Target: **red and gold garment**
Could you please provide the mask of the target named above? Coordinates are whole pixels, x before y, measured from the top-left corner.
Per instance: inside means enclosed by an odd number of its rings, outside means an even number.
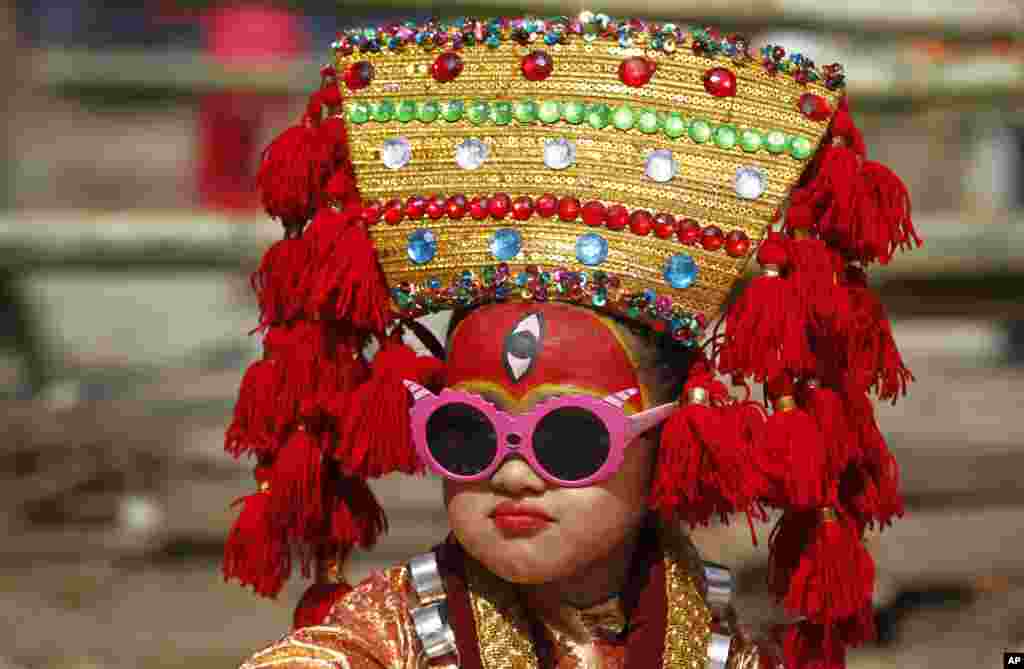
[[[517,588],[497,578],[473,560],[464,556],[460,587],[464,587],[472,630],[460,619],[457,595],[448,579],[450,617],[462,654],[460,666],[453,661],[426,662],[409,611],[417,602],[405,565],[375,573],[337,603],[323,624],[298,630],[254,655],[240,669],[457,669],[589,669],[630,669],[638,666],[704,669],[707,664],[707,644],[711,629],[711,615],[700,594],[702,573],[696,551],[687,539],[674,537],[650,552],[654,559],[635,560],[648,575],[634,591],[584,610],[568,607],[542,614],[520,598]],[[781,665],[762,655],[755,644],[735,638],[727,669],[773,668]],[[543,648],[539,653],[531,639],[530,627],[544,631]],[[461,650],[471,643],[471,653]]]

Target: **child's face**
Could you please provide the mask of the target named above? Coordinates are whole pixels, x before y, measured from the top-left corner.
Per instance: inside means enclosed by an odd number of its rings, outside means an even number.
[[[646,501],[652,473],[655,444],[651,436],[642,436],[627,448],[625,461],[613,477],[599,484],[580,488],[561,487],[544,481],[523,459],[510,456],[489,480],[471,483],[445,482],[444,491],[450,526],[463,547],[487,568],[505,580],[522,584],[538,584],[566,578],[612,552],[642,523],[647,511]],[[588,311],[561,304],[506,304],[488,308],[486,312],[470,314],[458,327],[451,340],[448,362],[448,386],[477,393],[508,413],[524,413],[545,398],[555,395],[585,394],[601,398],[633,386],[644,392],[626,404],[630,412],[649,407],[649,394],[637,374],[628,343],[611,326]],[[566,441],[565,449],[586,449],[589,444]],[[526,507],[525,514],[513,509],[507,514],[509,503]],[[515,355],[508,359],[511,340]],[[536,327],[535,313],[544,325]]]

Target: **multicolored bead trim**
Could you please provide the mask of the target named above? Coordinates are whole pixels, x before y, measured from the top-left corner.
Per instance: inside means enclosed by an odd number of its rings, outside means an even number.
[[[576,198],[569,196],[559,198],[549,193],[535,199],[529,196],[513,197],[502,192],[490,196],[477,196],[470,198],[460,194],[449,196],[413,196],[406,200],[368,201],[364,203],[362,218],[369,227],[381,223],[396,225],[406,220],[439,219],[446,216],[454,221],[469,216],[475,220],[525,220],[536,214],[545,218],[557,217],[564,222],[582,221],[592,228],[606,227],[611,230],[623,230],[627,228],[635,235],[644,236],[653,234],[662,240],[674,236],[685,246],[700,246],[708,252],[722,251],[734,258],[742,258],[750,252],[751,242],[747,234],[739,229],[726,234],[718,226],[701,224],[691,218],[678,218],[666,212],[656,213],[640,209],[630,212],[621,205],[608,206],[598,200],[583,204]]]
[[[588,306],[609,314],[640,322],[659,334],[671,336],[672,340],[687,348],[694,348],[705,333],[706,319],[703,314],[688,312],[666,295],[658,295],[652,288],[636,293],[627,293],[621,286],[622,282],[617,276],[603,271],[571,271],[563,267],[546,270],[535,265],[527,265],[524,271],[513,276],[507,263],[501,263],[485,267],[478,273],[468,270],[452,277],[446,287],[438,277],[429,278],[424,284],[401,282],[392,289],[392,298],[402,317],[412,318],[453,308],[465,308],[491,302],[519,299],[543,302],[553,300]]]
[[[677,112],[666,113],[650,109],[634,109],[628,105],[612,107],[602,103],[588,105],[581,102],[540,101],[526,100],[490,104],[482,100],[415,101],[403,100],[396,103],[388,100],[369,103],[357,100],[349,103],[347,109],[348,120],[355,124],[390,121],[431,123],[437,121],[456,122],[464,119],[476,126],[492,123],[498,126],[510,125],[514,120],[519,125],[543,124],[548,125],[563,121],[572,125],[587,124],[598,131],[610,126],[621,131],[635,129],[645,134],[661,134],[670,139],[685,137],[698,144],[710,143],[722,149],[739,148],[748,153],[755,153],[763,149],[773,154],[787,153],[797,160],[807,160],[813,153],[814,147],[808,138],[775,130],[762,131],[754,128],[742,128],[729,124],[716,124],[708,120],[697,118],[687,119]]]
[[[410,21],[341,32],[331,46],[342,56],[349,56],[358,51],[362,53],[395,52],[416,46],[428,51],[439,48],[456,50],[481,44],[494,48],[509,40],[526,46],[540,42],[553,46],[578,37],[590,43],[598,39],[615,41],[621,48],[644,47],[670,55],[681,48],[690,48],[695,54],[712,58],[721,56],[731,59],[736,65],[746,65],[755,61],[746,38],[736,35],[723,35],[711,28],[684,27],[673,23],[648,22],[637,19],[613,19],[606,15],[585,11],[576,17],[475,19],[466,17],[444,22],[433,21],[420,25]],[[771,45],[762,50],[760,64],[770,74],[782,72],[802,84],[821,82],[830,90],[837,90],[846,84],[843,69],[838,63],[817,69],[812,60],[799,54],[787,54],[782,47]]]

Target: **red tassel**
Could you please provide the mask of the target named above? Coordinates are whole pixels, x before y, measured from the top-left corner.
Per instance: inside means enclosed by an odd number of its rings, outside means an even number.
[[[260,312],[260,324],[265,325],[277,324],[298,317],[306,300],[302,294],[303,275],[310,263],[310,250],[307,242],[300,237],[304,221],[285,223],[286,233],[285,238],[273,244],[264,254],[259,267],[250,277],[250,283],[257,296]]]
[[[904,512],[903,500],[899,491],[900,477],[898,465],[877,425],[870,398],[864,392],[847,394],[846,411],[852,433],[858,444],[858,456],[847,469],[843,476],[839,490],[839,498],[842,505],[852,511],[863,525],[884,528],[892,523],[893,518],[902,516]]]
[[[758,250],[758,260],[765,273],[751,281],[725,315],[725,340],[718,352],[719,367],[723,372],[737,376],[752,376],[759,382],[778,376],[787,370],[797,373],[816,367],[807,334],[807,311],[799,303],[799,297],[788,282],[777,274],[789,263],[784,238],[781,233],[771,232]]]
[[[728,392],[723,383],[716,380],[705,364],[699,363],[691,368],[689,379],[684,389],[688,402],[674,412],[666,422],[662,431],[655,478],[651,492],[650,505],[667,517],[680,517],[694,525],[707,525],[712,517],[717,516],[724,521],[734,512],[751,512],[758,492],[757,486],[750,483],[754,473],[749,470],[750,443],[743,443],[744,434],[739,428],[735,417],[724,404],[728,398]]]
[[[831,638],[831,632],[818,625],[805,622],[790,626],[784,637],[783,648],[786,669],[846,669],[846,652],[844,646]]]
[[[243,504],[243,508],[229,533],[224,553],[222,568],[225,581],[236,579],[243,585],[252,587],[257,594],[266,597],[276,597],[291,572],[291,556],[283,537],[272,521],[269,505],[269,493],[261,492],[237,500],[233,505]]]
[[[831,509],[793,514],[788,512],[781,518],[771,537],[770,582],[788,612],[805,617],[814,623],[829,625],[855,615],[864,607],[870,605],[875,577],[874,562],[861,540],[858,528],[850,519],[837,517]]]
[[[233,420],[225,434],[225,450],[236,457],[245,454],[272,454],[277,448],[281,427],[278,420],[276,392],[279,374],[274,360],[258,360],[248,367],[241,383],[238,399],[235,404]]]
[[[372,491],[364,480],[353,477],[343,477],[334,488],[335,501],[331,519],[331,540],[342,546],[358,546],[365,549],[373,548],[380,536],[387,531],[387,521],[385,513]]]
[[[373,361],[371,378],[354,392],[347,400],[348,413],[340,427],[341,439],[335,455],[344,473],[364,478],[375,478],[394,472],[417,473],[423,469],[411,440],[409,415],[409,394],[402,381],[408,379],[429,387],[438,385],[444,364],[434,357],[421,357],[402,343],[400,328],[396,328],[383,342]]]
[[[374,245],[361,221],[356,206],[341,213],[329,208],[321,209],[313,221],[308,232],[313,249],[313,265],[308,276],[309,302],[307,312],[320,314],[325,318],[349,322],[353,327],[380,334],[384,332],[390,316],[390,294]]]
[[[280,526],[286,527],[289,536],[299,541],[313,540],[322,535],[325,516],[324,502],[323,455],[318,440],[301,427],[293,432],[273,463],[270,499],[270,509]]]
[[[826,460],[826,449],[823,436],[813,418],[796,405],[792,382],[785,377],[781,377],[770,384],[769,393],[774,399],[775,410],[766,422],[763,439],[755,454],[756,464],[769,482],[768,503],[781,508],[798,509],[818,508],[830,503],[833,493]]]
[[[798,297],[799,303],[807,309],[807,316],[818,328],[834,319],[834,294],[837,272],[842,266],[840,256],[822,240],[812,236],[814,227],[811,206],[792,204],[787,212],[786,227],[792,236],[787,243],[790,271],[786,278]]]
[[[907,385],[915,378],[904,363],[895,342],[885,307],[868,286],[866,275],[861,268],[851,265],[844,272],[840,302],[843,319],[837,323],[837,335],[843,348],[841,361],[850,375],[849,380],[859,389],[873,388],[880,398],[894,402],[897,398],[906,394]]]
[[[285,131],[264,150],[261,164],[257,176],[257,184],[265,210],[272,217],[287,221],[307,221],[319,205],[319,194],[333,166],[329,147],[315,126],[316,121],[305,116],[300,124]]]
[[[346,583],[317,583],[309,586],[305,591],[293,615],[293,629],[297,630],[301,628],[320,625],[324,623],[336,603],[354,589]]]
[[[855,224],[850,245],[846,248],[851,256],[865,263],[876,261],[886,265],[891,259],[896,250],[920,247],[923,243],[917,234],[912,222],[910,197],[905,185],[890,169],[874,161],[865,161],[860,171],[854,200],[858,210],[853,220]]]
[[[836,391],[823,386],[815,379],[810,379],[801,384],[800,403],[813,418],[822,435],[826,449],[826,459],[829,480],[837,480],[851,460],[859,456],[858,442],[851,432],[842,398]]]

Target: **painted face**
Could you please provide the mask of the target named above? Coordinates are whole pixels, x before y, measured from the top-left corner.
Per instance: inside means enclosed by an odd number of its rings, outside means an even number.
[[[597,485],[578,488],[558,487],[543,480],[522,458],[510,456],[489,480],[469,483],[445,482],[445,500],[451,528],[464,548],[487,568],[505,580],[522,584],[540,584],[566,578],[613,552],[644,519],[654,451],[653,438],[644,435],[627,449],[624,463],[612,478]],[[628,343],[610,323],[586,309],[563,304],[514,304],[483,307],[460,322],[451,338],[447,364],[447,386],[478,394],[508,413],[522,413],[550,396],[585,394],[601,398],[628,388],[641,388],[641,393],[626,403],[627,414],[647,408],[649,394],[639,378]],[[589,444],[567,441],[562,445],[569,451],[587,448]]]

